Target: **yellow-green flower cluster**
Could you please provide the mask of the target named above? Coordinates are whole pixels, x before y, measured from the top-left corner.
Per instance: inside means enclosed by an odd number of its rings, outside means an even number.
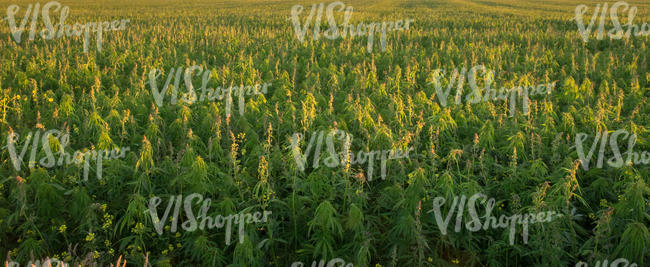
[[[86,243],[87,242],[91,242],[94,239],[95,235],[94,233],[90,232],[85,238]]]
[[[139,222],[131,229],[131,233],[132,232],[136,234],[142,234],[144,232],[144,228],[145,228],[143,224]]]
[[[115,218],[111,215],[107,213],[105,214],[104,215],[104,222],[102,226],[103,231],[104,230],[108,228],[112,225],[112,219]]]

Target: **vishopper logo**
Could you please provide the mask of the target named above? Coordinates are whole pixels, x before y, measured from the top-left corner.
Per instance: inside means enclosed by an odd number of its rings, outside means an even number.
[[[47,3],[41,8],[40,3],[33,4],[29,4],[19,26],[15,17],[20,10],[20,6],[14,4],[9,6],[6,13],[7,17],[3,19],[8,22],[12,36],[17,44],[22,41],[22,36],[28,21],[31,19],[30,29],[28,37],[30,41],[34,40],[37,33],[37,29],[39,10],[42,17],[45,28],[38,33],[43,39],[48,40],[55,38],[60,38],[64,35],[68,37],[84,35],[83,51],[87,54],[91,31],[96,35],[96,45],[98,50],[102,51],[103,31],[113,31],[124,30],[130,19],[123,19],[120,21],[115,20],[111,22],[106,21],[102,22],[91,22],[83,24],[76,23],[72,26],[65,23],[65,21],[69,15],[70,11],[68,6],[62,6],[58,1],[52,1]],[[60,15],[58,24],[54,24],[49,14],[52,10],[55,12],[60,12]]]
[[[71,265],[54,258],[51,259],[47,258],[42,261],[40,260],[33,261],[33,260],[28,261],[27,265],[24,266],[33,267],[67,267]],[[19,267],[21,266],[19,262],[13,261],[8,260],[7,262],[6,260],[6,267]]]
[[[14,132],[11,127],[7,138],[7,148],[13,165],[16,171],[20,171],[22,166],[25,155],[31,142],[32,147],[28,164],[28,168],[33,168],[37,162],[44,168],[51,168],[55,166],[61,166],[73,164],[83,164],[83,173],[84,181],[88,180],[89,169],[91,160],[96,161],[96,175],[97,179],[102,179],[102,166],[104,160],[124,158],[126,152],[130,150],[129,147],[110,150],[89,150],[82,152],[78,150],[71,154],[65,151],[70,141],[70,135],[67,133],[63,134],[60,130],[48,130],[41,134],[40,129],[34,132],[29,132],[25,140],[19,153],[16,148],[16,145],[19,141],[19,135]],[[36,162],[36,157],[39,150],[39,143],[41,143],[45,156]],[[58,161],[55,156],[54,152],[58,152]]]
[[[634,36],[646,36],[650,34],[650,24],[645,23],[641,26],[634,24],[633,22],[637,14],[637,6],[630,6],[626,1],[619,1],[612,5],[609,13],[613,28],[606,33],[612,39],[630,38],[634,33]],[[603,40],[605,33],[605,24],[608,7],[608,3],[604,3],[603,5],[597,4],[587,27],[586,27],[582,17],[589,9],[585,4],[576,7],[575,12],[575,20],[579,29],[579,33],[584,42],[588,42],[590,35],[600,12],[600,17],[596,39],[599,40]],[[627,23],[622,25],[618,18],[619,9],[624,12],[628,10]]]
[[[637,138],[636,134],[631,134],[625,130],[616,130],[609,137],[609,131],[604,131],[596,133],[594,140],[587,154],[585,154],[585,148],[583,144],[589,138],[589,134],[581,133],[577,134],[575,138],[575,148],[577,152],[584,170],[589,170],[590,164],[597,147],[598,149],[598,154],[596,168],[602,168],[608,141],[613,155],[606,163],[611,167],[615,168],[619,168],[625,165],[642,165],[650,164],[650,151],[643,151],[641,154],[633,150],[636,143]],[[627,139],[627,151],[623,153],[620,152],[618,142],[620,136],[622,140]],[[623,159],[623,155],[627,155],[626,160]]]
[[[263,216],[261,212],[249,213],[243,213],[225,216],[218,215],[213,218],[207,215],[208,211],[211,206],[211,198],[205,198],[201,195],[197,193],[193,193],[183,199],[183,195],[171,196],[162,218],[159,219],[157,208],[162,202],[161,197],[154,197],[149,200],[149,210],[156,232],[161,236],[164,229],[163,227],[166,222],[173,205],[174,211],[172,217],[171,232],[176,233],[180,214],[181,202],[183,202],[184,212],[187,219],[180,226],[186,231],[192,232],[198,229],[202,230],[215,228],[219,229],[225,226],[225,239],[226,245],[230,245],[232,229],[232,224],[238,224],[239,241],[243,244],[244,236],[245,224],[267,222],[268,216],[273,213],[270,211],[263,211]],[[192,206],[193,202],[196,198],[197,205],[201,205],[200,212],[196,218]],[[201,221],[197,222],[200,217]]]
[[[313,261],[311,265],[313,267],[319,266],[320,267],[336,267],[337,265],[340,267],[352,267],[355,265],[352,263],[348,263],[346,264],[345,260],[344,260],[340,258],[336,258],[329,260],[325,266],[325,260],[320,260],[317,266],[317,262]],[[303,267],[306,265],[302,262],[298,261],[297,262],[293,262],[290,267]]]
[[[339,1],[328,4],[326,12],[327,22],[330,28],[324,31],[324,37],[328,39],[332,40],[342,37],[342,38],[368,35],[367,48],[367,52],[372,52],[374,41],[374,34],[381,31],[381,43],[382,51],[386,50],[386,38],[387,31],[401,31],[410,29],[410,24],[415,21],[412,19],[378,22],[368,24],[364,23],[357,24],[356,29],[354,25],[348,24],[354,10],[351,6],[345,7],[344,3]],[[312,5],[309,15],[301,27],[299,16],[305,8],[301,5],[294,5],[291,10],[291,20],[297,37],[301,43],[305,43],[305,37],[308,29],[312,22],[314,15],[316,15],[313,31],[313,40],[320,40],[320,32],[325,3],[320,3],[317,8],[316,4]],[[344,21],[340,28],[337,26],[334,11],[340,12],[345,10],[344,17]]]
[[[606,259],[601,262],[600,260],[596,262],[594,266],[597,267],[635,267],[639,266],[635,263],[629,263],[631,262],[624,258],[619,258],[612,261],[610,264],[607,259]],[[581,261],[577,263],[576,263],[575,267],[589,267],[590,265],[585,262]]]
[[[405,150],[400,149],[384,150],[377,150],[368,152],[360,151],[356,155],[350,149],[353,137],[349,134],[341,130],[333,130],[327,133],[323,131],[318,131],[312,134],[304,155],[299,146],[303,139],[303,134],[299,133],[295,133],[291,138],[291,151],[300,171],[304,171],[307,161],[307,157],[315,146],[312,168],[318,168],[320,163],[320,158],[323,142],[324,134],[327,150],[329,156],[323,160],[327,167],[334,168],[340,166],[346,167],[349,164],[363,164],[368,163],[368,168],[367,177],[369,181],[373,181],[374,166],[375,160],[381,160],[381,174],[382,180],[385,180],[386,174],[386,164],[388,159],[393,159],[408,158],[410,152],[414,149],[411,147]],[[335,139],[340,139],[343,143],[341,152],[337,154]]]
[[[482,65],[476,65],[468,71],[464,66],[460,71],[456,69],[451,73],[447,83],[447,88],[443,89],[442,82],[447,72],[443,69],[437,69],[433,71],[430,84],[434,85],[436,91],[436,95],[440,103],[443,107],[447,107],[447,102],[452,89],[456,84],[455,104],[460,104],[462,100],[463,89],[466,79],[471,89],[471,93],[464,98],[467,103],[473,103],[486,102],[492,100],[509,100],[510,110],[509,108],[510,116],[514,116],[515,108],[518,96],[522,96],[522,103],[524,114],[528,114],[529,110],[529,96],[550,94],[555,86],[555,83],[540,84],[540,85],[519,86],[512,88],[501,87],[499,91],[491,88],[494,81],[494,72],[486,68]],[[482,72],[485,86],[484,88],[480,88],[477,83],[477,75],[480,70]]]
[[[488,200],[486,195],[480,193],[472,195],[469,199],[463,194],[459,200],[455,195],[447,216],[443,220],[442,213],[442,207],[447,200],[443,197],[436,197],[433,201],[433,208],[428,213],[434,212],[436,222],[442,234],[447,236],[447,229],[455,209],[457,209],[456,218],[455,232],[460,232],[462,227],[462,221],[465,214],[464,209],[467,203],[468,213],[472,220],[465,224],[466,229],[472,232],[476,232],[481,230],[504,228],[509,228],[509,239],[510,245],[514,244],[516,224],[521,224],[523,229],[523,238],[524,244],[528,244],[528,232],[529,224],[545,222],[549,222],[556,217],[562,217],[562,214],[557,214],[553,211],[525,214],[517,214],[510,216],[501,215],[498,220],[492,214],[497,202],[493,197]],[[477,208],[477,203],[480,198],[482,204],[486,203],[485,221],[482,224]]]
[[[230,116],[233,103],[232,95],[238,97],[238,106],[240,115],[243,115],[245,108],[245,95],[251,96],[252,95],[266,94],[267,90],[271,83],[258,84],[252,85],[245,85],[223,88],[220,86],[215,89],[207,87],[213,74],[209,70],[197,65],[186,68],[182,67],[174,68],[170,68],[167,78],[162,88],[159,88],[157,80],[162,74],[162,70],[156,69],[150,70],[149,77],[147,82],[150,86],[156,105],[163,106],[164,99],[169,90],[172,79],[174,80],[171,90],[171,104],[176,105],[179,101],[179,93],[181,93],[181,100],[190,105],[196,102],[222,100],[226,100],[226,115]],[[200,95],[197,95],[192,79],[195,75],[201,77]],[[183,81],[187,92],[179,92],[181,82]]]

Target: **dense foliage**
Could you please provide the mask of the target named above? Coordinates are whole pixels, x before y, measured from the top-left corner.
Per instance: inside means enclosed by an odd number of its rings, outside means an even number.
[[[311,7],[312,2],[247,0],[229,1],[160,1],[148,0],[88,1],[60,1],[71,8],[68,22],[131,19],[125,30],[106,33],[101,52],[93,46],[84,54],[82,36],[14,42],[5,21],[0,26],[0,230],[0,260],[9,255],[20,263],[47,256],[72,261],[90,257],[101,264],[113,263],[121,254],[131,264],[143,265],[146,253],[154,266],[287,266],[296,261],[306,262],[339,257],[358,266],[569,266],[581,260],[590,262],[621,257],[645,266],[650,263],[650,165],[582,169],[573,143],[576,134],[623,129],[638,136],[634,151],[650,151],[650,81],[648,37],[582,41],[573,17],[576,4],[596,5],[594,1],[466,0],[345,1],[354,8],[353,23],[414,18],[410,30],[390,33],[386,51],[366,52],[366,38],[298,41],[288,18],[295,3]],[[551,210],[568,215],[548,223],[531,225],[528,244],[508,244],[508,233],[502,229],[441,234],[431,211],[433,197],[469,195],[480,192],[499,201],[498,215]],[[147,210],[150,197],[162,198],[195,192],[212,199],[212,214],[229,214],[249,210],[271,210],[273,215],[266,224],[246,227],[246,240],[225,245],[223,229],[157,234]],[[387,179],[366,180],[363,165],[298,169],[289,143],[292,134],[338,129],[354,135],[351,151],[415,147],[409,158],[389,161]],[[558,82],[552,94],[532,97],[530,115],[522,114],[521,106],[511,118],[506,100],[441,106],[431,83],[434,70],[470,67],[481,64],[495,71],[495,84],[508,87]],[[267,93],[248,97],[244,114],[225,115],[225,101],[155,105],[148,79],[150,70],[200,65],[212,71],[211,87],[272,82]],[[125,157],[104,162],[102,180],[96,179],[93,170],[85,182],[82,164],[28,168],[29,149],[19,172],[14,167],[6,148],[10,132],[20,133],[20,140],[38,129],[69,131],[71,150],[130,147]],[[646,1],[628,1],[639,9],[635,23],[650,22],[650,4]],[[3,13],[12,2],[3,0],[0,4]],[[44,157],[45,151],[38,149],[36,159]],[[22,15],[27,2],[19,1]]]

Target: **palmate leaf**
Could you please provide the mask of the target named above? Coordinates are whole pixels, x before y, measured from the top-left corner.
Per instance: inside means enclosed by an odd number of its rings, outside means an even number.
[[[184,254],[187,255],[187,258],[197,262],[201,262],[202,265],[207,266],[220,266],[224,265],[226,260],[225,256],[221,250],[217,246],[216,242],[210,240],[207,236],[201,235],[190,241],[188,245],[187,250],[184,250]]]
[[[362,234],[362,230],[364,229],[364,218],[363,211],[356,205],[351,203],[348,215],[345,221],[345,228],[353,231],[357,234]]]
[[[313,234],[311,239],[314,244],[312,249],[310,253],[316,258],[321,258],[325,259],[332,258],[335,254],[335,241],[333,236],[326,232],[318,231]]]
[[[482,126],[479,132],[479,138],[481,146],[481,147],[486,148],[493,148],[495,144],[495,130],[492,121],[487,120]]]
[[[64,116],[66,118],[71,115],[75,116],[74,115],[75,108],[74,107],[73,101],[71,96],[67,94],[65,94],[60,102],[59,107],[60,114]]]
[[[509,141],[508,150],[506,151],[510,152],[513,151],[517,151],[517,155],[522,155],[520,156],[526,158],[526,154],[524,148],[526,141],[527,143],[527,138],[523,132],[520,131],[509,137],[506,139]]]
[[[190,164],[188,168],[184,168],[183,172],[186,172],[182,175],[178,176],[170,182],[170,185],[180,185],[180,188],[187,188],[191,192],[204,193],[209,191],[209,185],[207,165],[200,156],[196,156]],[[184,158],[191,160],[193,153],[185,153]]]
[[[619,245],[616,248],[614,254],[620,257],[627,259],[636,263],[640,266],[644,266],[644,259],[650,250],[650,233],[646,227],[647,223],[634,222],[627,225],[625,231],[621,237]]]
[[[646,184],[644,180],[639,177],[636,173],[628,175],[636,180],[627,184],[624,192],[622,197],[620,198],[620,202],[615,205],[618,214],[630,219],[637,221],[643,221],[647,216],[647,212],[639,203],[648,203],[648,196],[650,196],[650,188]]]
[[[62,191],[59,190],[50,184],[44,183],[37,186],[36,190],[35,199],[35,204],[37,208],[37,213],[39,217],[48,218],[53,218],[58,217],[57,207],[59,204],[64,202]]]
[[[396,215],[398,219],[394,222],[394,226],[389,230],[388,234],[391,238],[389,243],[398,247],[402,256],[410,255],[411,259],[415,260],[419,258],[415,251],[410,248],[412,246],[418,243],[419,234],[417,230],[416,219],[412,215],[407,212],[400,212]]]
[[[146,174],[150,174],[154,167],[153,154],[152,146],[150,142],[148,141],[146,136],[144,136],[142,142],[142,146],[140,150],[139,157],[136,163],[135,169],[141,173]]]
[[[37,240],[32,238],[28,238],[21,243],[18,247],[18,251],[17,260],[19,262],[27,262],[32,260],[32,255],[35,259],[39,259],[45,257],[47,253],[45,244],[43,240]]]
[[[182,147],[185,141],[185,134],[187,133],[187,129],[183,122],[181,118],[177,118],[170,124],[168,129],[167,130],[168,137],[170,141],[172,141],[175,147]]]
[[[233,253],[233,262],[230,266],[265,266],[262,262],[263,253],[254,245],[246,233],[243,243],[241,243],[238,241]]]
[[[195,128],[196,133],[199,135],[201,140],[208,140],[212,136],[214,132],[220,130],[216,128],[218,125],[219,109],[215,103],[210,103],[210,105],[206,107],[202,107],[201,110],[202,115],[200,117],[201,119],[199,123],[199,127]]]
[[[316,228],[324,232],[334,234],[340,236],[342,233],[342,229],[341,225],[339,221],[336,217],[338,213],[336,211],[329,201],[323,201],[316,209],[312,220],[308,222],[309,228],[310,233]]]
[[[110,150],[116,146],[113,143],[113,142],[108,133],[108,130],[102,130],[99,136],[99,139],[97,148],[100,150]]]
[[[97,111],[92,111],[88,116],[85,125],[86,132],[90,140],[98,140],[100,137],[101,133],[107,130],[107,125],[108,125],[101,117],[98,113]]]
[[[147,217],[150,219],[151,217],[144,213],[148,210],[145,198],[143,196],[136,194],[131,194],[130,200],[123,217],[119,218],[117,223],[115,225],[115,234],[120,233],[124,233],[125,229],[129,229],[138,222],[144,222]]]
[[[153,143],[154,147],[158,147],[160,146],[161,138],[161,133],[160,129],[158,125],[154,120],[153,116],[150,116],[150,119],[149,124],[145,133],[146,134],[144,135],[149,137]]]
[[[74,218],[76,223],[81,224],[88,221],[86,216],[91,213],[89,213],[92,201],[92,200],[88,193],[86,188],[82,187],[76,187],[71,190],[71,195],[70,210],[70,215]]]

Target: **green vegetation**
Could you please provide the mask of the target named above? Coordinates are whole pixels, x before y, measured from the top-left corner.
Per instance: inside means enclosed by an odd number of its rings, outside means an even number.
[[[117,0],[113,1],[66,0],[61,3],[71,8],[67,23],[130,19],[124,30],[106,32],[99,52],[92,37],[88,53],[83,53],[83,37],[41,38],[15,43],[5,20],[0,25],[0,261],[8,256],[24,265],[30,258],[54,257],[69,262],[85,259],[108,265],[121,256],[131,265],[143,266],[146,253],[153,266],[279,266],[340,258],[359,266],[573,266],[576,262],[623,258],[642,266],[650,265],[650,165],[582,169],[573,142],[577,134],[624,129],[638,137],[634,151],[650,151],[650,81],[648,36],[584,42],[573,19],[576,5],[587,4],[590,17],[597,1],[457,0],[344,1],[355,9],[351,23],[414,19],[409,30],[390,32],[384,52],[376,41],[372,54],[366,51],[367,37],[299,41],[289,20],[292,5],[305,5],[301,22],[313,2],[268,0],[196,1]],[[519,231],[514,245],[509,244],[508,231],[497,229],[475,232],[464,230],[442,235],[431,212],[433,198],[483,193],[500,204],[495,216],[551,211],[568,216],[530,226],[528,244],[523,244]],[[162,197],[161,214],[170,196],[196,193],[212,200],[210,215],[272,210],[267,223],[247,225],[244,242],[226,245],[224,229],[156,233],[148,208],[149,198]],[[152,69],[167,70],[199,64],[212,72],[211,87],[271,83],[267,93],[247,96],[245,112],[226,117],[224,100],[157,106],[147,79]],[[387,161],[387,179],[365,180],[366,165],[298,169],[290,144],[294,132],[310,137],[315,131],[340,129],[354,136],[350,151],[368,151],[414,147],[408,158]],[[480,64],[495,71],[495,83],[505,87],[558,83],[550,95],[531,96],[530,114],[524,115],[520,104],[511,118],[506,100],[440,105],[432,81],[435,69],[469,68]],[[83,180],[84,164],[29,168],[30,145],[19,172],[14,167],[7,148],[10,131],[20,135],[16,150],[21,151],[27,133],[55,129],[70,132],[69,150],[129,148],[124,157],[103,162],[102,180],[96,179],[94,161],[87,181]],[[627,1],[638,8],[635,24],[650,23],[649,1]],[[0,14],[11,4],[22,6],[17,16],[21,20],[28,2],[0,0]],[[40,145],[35,159],[47,156]]]

